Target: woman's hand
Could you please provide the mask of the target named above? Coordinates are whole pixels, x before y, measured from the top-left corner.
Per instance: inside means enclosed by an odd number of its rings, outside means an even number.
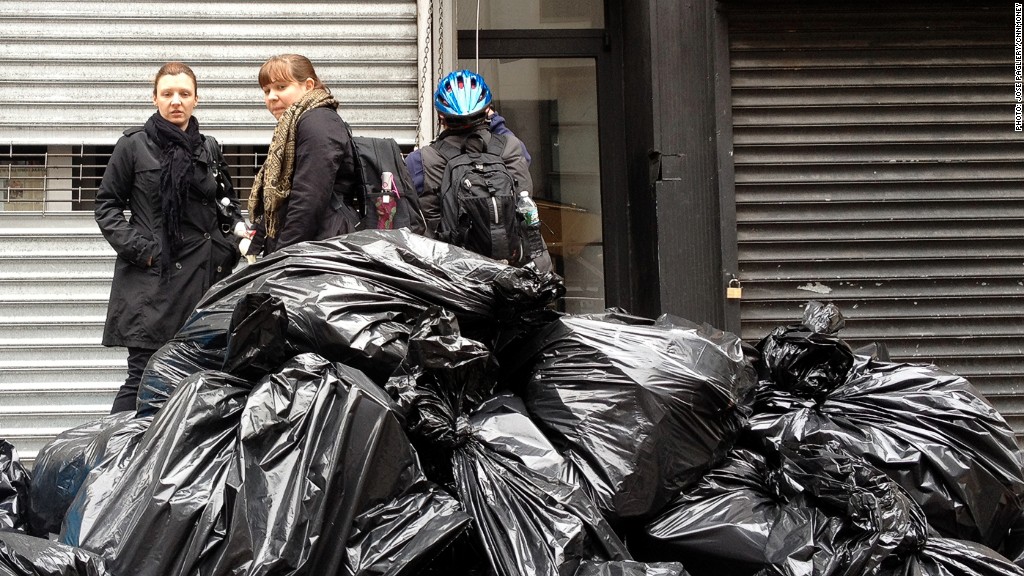
[[[233,234],[238,237],[244,239],[251,239],[255,234],[255,230],[250,230],[247,225],[243,222],[239,222],[234,225]]]

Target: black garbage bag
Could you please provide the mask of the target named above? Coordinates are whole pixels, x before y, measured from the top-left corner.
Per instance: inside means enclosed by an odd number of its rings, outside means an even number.
[[[152,420],[125,467],[112,466],[90,480],[93,494],[103,498],[76,500],[69,511],[61,537],[64,543],[94,552],[106,560],[108,569],[115,574],[166,576],[183,574],[201,558],[220,549],[226,527],[225,486],[237,448],[237,432],[240,416],[252,384],[223,373],[200,372],[183,381],[174,396]]]
[[[311,574],[326,575],[354,573],[349,561],[354,527],[362,528],[355,540],[367,546],[367,531],[372,532],[374,551],[390,549],[390,562],[407,567],[411,574],[429,562],[431,552],[443,546],[465,529],[469,517],[448,502],[424,479],[417,456],[388,395],[358,370],[329,362],[316,354],[303,354],[289,361],[280,372],[263,379],[249,397],[239,430],[241,471],[241,482],[236,488],[229,482],[229,497],[235,504],[227,539],[228,552],[216,568],[202,569],[202,574],[233,574],[246,565],[245,574]],[[399,518],[380,514],[382,508],[409,515]],[[421,530],[412,541],[409,533],[400,531],[418,525]],[[243,556],[234,550],[244,551],[251,559],[243,565],[234,560]]]
[[[150,416],[160,409],[167,397],[180,381],[202,370],[220,370],[250,381],[257,381],[296,354],[287,340],[288,316],[282,300],[267,293],[241,294],[235,301],[230,315],[214,314],[204,317],[205,322],[194,322],[195,314],[191,319],[187,333],[180,332],[175,338],[155,353],[147,365],[140,382],[137,415]]]
[[[453,467],[460,500],[473,518],[495,573],[502,575],[556,575],[583,559],[622,560],[630,558],[624,546],[600,514],[596,505],[577,487],[534,471],[517,458],[512,458],[494,449],[478,436],[468,441],[452,454]],[[481,424],[479,419],[471,417],[466,424],[472,429]],[[524,412],[520,426],[526,426],[529,421]],[[501,436],[510,437],[512,432],[506,432]]]
[[[101,558],[89,552],[53,541],[24,534],[0,530],[0,576],[108,576],[109,574]]]
[[[781,452],[782,463],[779,481],[787,484],[779,491],[785,494],[806,492],[814,505],[845,524],[832,544],[835,551],[827,554],[817,553],[814,574],[855,575],[874,573],[883,562],[894,556],[898,557],[919,548],[928,536],[928,527],[922,510],[900,486],[860,457],[847,454],[836,442],[825,446],[803,443],[784,445]]]
[[[787,501],[771,483],[772,470],[761,455],[745,449],[735,449],[725,461],[710,471],[694,486],[687,489],[640,532],[628,534],[629,548],[635,557],[647,560],[684,559],[691,573],[700,576],[722,574],[741,576],[754,574],[768,565],[780,565],[780,573],[799,572],[796,568],[804,566],[813,553],[815,541],[834,537],[836,530],[826,514],[805,502],[805,495],[798,494]],[[793,568],[786,568],[786,564],[796,564]]]
[[[31,475],[26,468],[22,465],[16,448],[6,440],[0,439],[0,530],[19,530],[24,531],[30,529],[28,514],[31,485]]]
[[[225,348],[204,347],[211,344],[216,347],[216,343],[199,343],[189,340],[173,340],[160,348],[150,359],[141,377],[139,390],[136,400],[137,409],[135,415],[141,417],[151,417],[161,409],[175,389],[182,381],[199,372],[216,369],[223,364]]]
[[[834,304],[811,301],[806,306],[802,323],[798,325],[778,327],[760,341],[757,346],[762,364],[761,375],[771,381],[775,388],[811,398],[820,398],[845,381],[854,363],[854,353],[848,344],[839,338],[838,331],[846,325],[840,311]]]
[[[274,371],[287,360],[293,357],[292,348],[287,342],[288,326],[288,318],[286,309],[282,300],[267,293],[243,294],[235,305],[230,322],[223,362],[221,370],[243,378],[255,381]]]
[[[857,462],[857,473],[877,485],[866,494],[848,494],[842,483],[831,482],[814,484],[809,480],[823,476],[816,464],[829,460],[805,459],[808,453],[817,452],[817,448],[804,445],[791,453],[787,461],[796,464],[787,469],[800,468],[799,472],[789,472],[786,476],[794,481],[797,487],[811,486],[818,505],[826,504],[833,509],[844,509],[852,522],[870,536],[872,530],[878,529],[878,538],[872,539],[874,548],[871,560],[864,568],[850,574],[865,574],[876,573],[882,576],[908,575],[923,576],[948,576],[968,574],[972,576],[1024,576],[1024,569],[1020,568],[998,553],[979,543],[932,536],[923,512],[904,489],[863,460],[851,458],[850,462]]]
[[[67,507],[59,532],[60,539],[66,543],[80,543],[80,532],[86,511],[92,511],[97,504],[103,505],[108,501],[119,480],[132,462],[136,451],[153,420],[153,416],[130,418],[109,437],[105,450],[106,455],[93,466]],[[131,415],[130,411],[121,414]]]
[[[33,533],[41,535],[59,533],[66,512],[75,496],[84,483],[88,474],[112,454],[118,452],[131,436],[133,428],[127,425],[134,419],[134,412],[119,412],[63,431],[41,449],[37,455],[33,469],[33,480],[31,488],[31,504],[28,514]]]
[[[707,474],[697,485],[684,492],[661,515],[649,523],[644,531],[627,536],[633,555],[644,560],[679,560],[696,576],[714,575],[851,576],[874,574],[884,560],[920,547],[928,530],[922,513],[897,485],[861,460],[821,446],[805,445],[767,456],[745,449],[736,449],[724,463]]]
[[[800,396],[777,388],[769,381],[760,389],[750,425],[750,441],[778,445],[788,442],[837,443],[848,453],[859,455],[900,484],[923,509],[930,524],[944,537],[976,541],[1014,558],[1017,551],[999,548],[1024,509],[1024,475],[1022,458],[1011,427],[966,379],[929,366],[868,361],[850,373],[844,382],[823,395]]]
[[[656,321],[616,313],[607,315],[562,317],[539,335],[534,367],[525,395],[529,413],[564,456],[576,466],[588,491],[610,521],[646,518],[663,508],[681,489],[697,481],[710,466],[723,458],[746,423],[751,391],[756,383],[756,373],[744,355],[741,342],[737,336],[666,315]]]
[[[418,318],[431,304],[453,311],[464,330],[475,339],[492,344],[515,339],[534,324],[547,320],[540,312],[565,291],[559,276],[539,273],[534,269],[508,266],[473,253],[402,230],[367,230],[323,241],[301,243],[282,250],[230,276],[210,289],[163,355],[172,357],[167,370],[153,369],[140,387],[140,410],[156,410],[181,379],[199,367],[237,373],[224,358],[228,345],[228,334],[238,299],[266,292],[283,303],[287,323],[285,341],[291,348],[291,353],[314,352],[330,360],[358,368],[381,386],[404,359],[408,335]],[[173,358],[178,347],[183,348],[181,362]]]
[[[495,360],[483,345],[461,337],[454,315],[434,307],[410,338],[408,356],[400,371],[388,383],[387,390],[402,408],[411,434],[421,443],[433,443],[435,454],[447,454],[451,467],[450,476],[458,499],[473,519],[476,534],[494,573],[500,576],[573,574],[580,560],[630,560],[624,546],[582,491],[554,475],[564,468],[561,460],[526,414],[520,400],[511,395],[490,396],[496,387]]]
[[[632,561],[593,562],[583,561],[574,576],[687,576],[687,573],[681,563],[658,563],[648,564]]]
[[[128,465],[111,473],[112,481],[97,480],[105,499],[94,499],[81,515],[81,546],[104,556],[112,573],[138,576],[300,574],[348,574],[346,544],[357,518],[375,508],[406,498],[405,512],[416,513],[412,518],[379,517],[372,521],[382,539],[374,544],[391,550],[395,558],[415,570],[431,560],[427,554],[458,535],[468,519],[461,511],[434,506],[439,499],[415,498],[429,492],[414,452],[389,397],[357,370],[333,364],[313,353],[297,356],[255,386],[220,371],[199,372],[183,381],[156,416]],[[393,533],[402,523],[416,522],[434,531],[418,533],[414,544]]]
[[[470,518],[455,499],[432,483],[424,483],[414,487],[405,495],[372,508],[355,519],[346,549],[346,573],[355,576],[404,576],[423,575],[427,569],[451,576],[464,573],[456,568],[467,566],[466,557],[460,558],[456,566],[442,564],[437,560],[446,545],[450,545],[470,529]]]
[[[877,576],[1024,576],[1024,569],[1014,564],[1004,557],[984,545],[968,541],[934,537],[929,539],[920,549],[902,557],[894,557],[879,570]]]

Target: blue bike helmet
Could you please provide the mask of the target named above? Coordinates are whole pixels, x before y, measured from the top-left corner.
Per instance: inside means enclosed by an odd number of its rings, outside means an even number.
[[[492,99],[492,94],[482,76],[468,70],[462,70],[450,73],[439,81],[434,97],[434,105],[438,112],[444,116],[449,123],[462,124],[469,124],[485,117],[486,110]]]

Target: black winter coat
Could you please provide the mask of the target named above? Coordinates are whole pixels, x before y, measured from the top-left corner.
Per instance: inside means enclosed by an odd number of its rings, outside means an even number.
[[[287,200],[280,209],[277,238],[266,238],[263,252],[267,254],[299,242],[324,239],[354,231],[359,219],[358,214],[343,201],[352,197],[357,177],[352,141],[344,121],[333,108],[324,107],[310,110],[302,115],[296,127],[295,164],[291,190]]]
[[[159,180],[161,150],[140,127],[126,130],[118,141],[105,171],[96,199],[95,218],[103,234],[117,254],[102,343],[107,346],[121,346],[158,349],[175,335],[210,286],[230,274],[241,256],[231,231],[238,218],[237,203],[226,172],[223,180],[228,188],[220,191],[215,173],[227,168],[216,142],[206,136],[212,146],[202,145],[195,150],[194,186],[190,190],[182,215],[181,230],[184,238],[182,248],[173,257],[167,274],[161,275],[161,245],[164,237]],[[221,216],[217,202],[226,195],[232,203],[234,216]]]

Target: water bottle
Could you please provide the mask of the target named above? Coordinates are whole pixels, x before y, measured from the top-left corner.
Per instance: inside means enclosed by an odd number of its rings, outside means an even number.
[[[537,205],[531,198],[528,191],[521,191],[517,200],[516,207],[523,219],[523,223],[525,228],[526,240],[527,261],[536,261],[544,256],[546,252],[541,234],[540,227],[539,211]]]
[[[374,200],[375,208],[377,212],[377,229],[394,229],[394,221],[397,211],[399,193],[394,180],[394,176],[392,172],[384,171],[382,174],[382,188],[381,195]]]
[[[529,192],[524,190],[520,192],[516,205],[518,212],[522,215],[525,226],[531,229],[539,229],[540,225],[539,213],[537,205],[530,197]]]

